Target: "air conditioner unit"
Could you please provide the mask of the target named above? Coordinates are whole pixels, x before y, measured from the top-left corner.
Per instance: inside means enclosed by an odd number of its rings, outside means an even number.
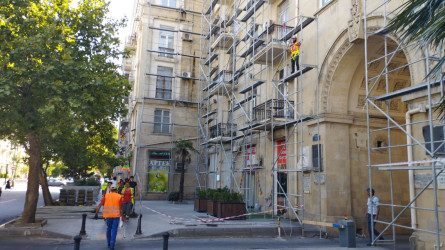
[[[192,41],[193,39],[192,34],[188,33],[183,33],[182,36],[182,40],[187,41]]]
[[[269,20],[264,23],[263,24],[263,31],[267,30],[269,26],[273,24],[273,20]]]
[[[180,170],[178,171],[182,170],[186,170],[187,169],[185,166],[185,169],[183,163],[177,162],[175,165],[175,170]]]
[[[191,72],[184,72],[186,71],[182,72],[182,77],[185,78],[191,78]]]

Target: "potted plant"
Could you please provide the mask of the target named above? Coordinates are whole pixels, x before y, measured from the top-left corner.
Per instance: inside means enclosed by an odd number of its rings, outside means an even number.
[[[222,200],[218,202],[217,217],[222,218],[223,218],[245,214],[246,210],[242,195],[238,193],[232,192],[233,193],[227,192],[229,193],[223,193],[221,196]],[[233,218],[235,219],[244,219],[247,217],[243,216],[241,217]]]
[[[198,189],[196,192],[196,196],[194,202],[194,211],[201,212],[206,212],[207,210],[207,194],[206,190]]]

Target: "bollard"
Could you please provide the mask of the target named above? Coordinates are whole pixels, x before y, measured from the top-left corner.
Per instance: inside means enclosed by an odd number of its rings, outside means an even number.
[[[80,250],[80,243],[82,239],[82,237],[80,235],[76,235],[74,238],[74,250]]]
[[[169,233],[167,232],[166,231],[163,235],[163,240],[164,238],[163,245],[163,250],[168,250],[168,245]]]
[[[138,218],[138,223],[137,228],[136,235],[138,235],[142,234],[141,229],[141,222],[142,214],[140,214]]]
[[[82,224],[81,228],[80,235],[84,235],[86,234],[85,225],[87,214],[82,214]]]
[[[356,246],[355,223],[351,220],[340,220],[338,221],[339,229],[339,243],[340,247],[342,247],[355,248]]]

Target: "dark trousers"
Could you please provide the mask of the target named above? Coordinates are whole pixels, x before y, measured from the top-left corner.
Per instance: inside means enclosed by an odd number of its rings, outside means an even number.
[[[115,218],[108,218],[106,219],[107,225],[107,235],[106,233],[107,238],[107,242],[110,247],[110,248],[114,248],[115,245],[118,228],[120,216]]]
[[[369,240],[370,244],[372,241],[371,224],[371,214],[368,214],[367,216],[368,226]],[[380,233],[376,230],[375,226],[376,224],[375,219],[375,215],[373,215],[374,222],[373,225],[375,239]],[[384,239],[381,235],[380,239],[382,240]]]
[[[295,71],[295,64],[297,68],[297,71],[299,71],[299,55],[297,55],[294,61],[293,57],[291,60],[292,69],[291,73],[294,73]]]

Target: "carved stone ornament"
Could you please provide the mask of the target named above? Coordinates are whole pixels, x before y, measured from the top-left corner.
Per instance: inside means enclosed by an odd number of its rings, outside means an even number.
[[[358,0],[352,0],[351,15],[351,20],[348,21],[348,28],[349,42],[353,42],[357,39],[363,39],[364,37],[362,24],[361,19],[361,12],[360,1]]]

